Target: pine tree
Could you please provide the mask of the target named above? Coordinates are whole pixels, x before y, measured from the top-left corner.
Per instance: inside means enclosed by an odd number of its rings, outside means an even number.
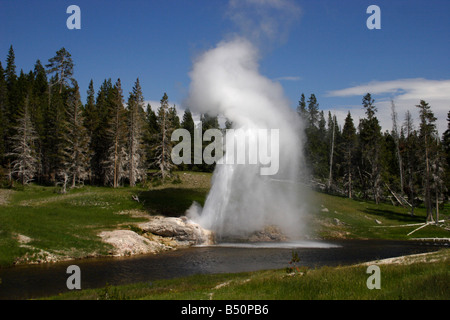
[[[211,129],[219,129],[219,127],[218,116],[213,116],[207,113],[202,115],[201,116],[200,120],[202,124],[203,134],[206,130]]]
[[[428,103],[421,99],[420,104],[415,106],[419,108],[420,122],[419,138],[421,142],[421,146],[419,155],[422,160],[423,174],[424,183],[423,181],[423,191],[427,213],[427,221],[433,219],[432,214],[431,181],[432,183],[431,170],[431,162],[433,155],[433,144],[432,142],[437,134],[435,122],[437,120]]]
[[[344,174],[344,185],[346,188],[348,197],[352,199],[353,189],[354,170],[355,154],[356,146],[357,142],[356,129],[354,125],[352,117],[350,112],[348,112],[343,129],[342,134],[343,143],[342,144],[345,165]]]
[[[302,92],[301,97],[299,103],[297,107],[297,112],[298,114],[305,124],[308,124],[308,118],[309,120],[308,112],[306,108],[305,96]]]
[[[320,177],[323,181],[327,181],[327,185],[328,187],[330,157],[330,153],[329,151],[331,146],[329,137],[329,133],[327,131],[327,125],[324,114],[322,109],[318,114],[317,128],[315,127],[310,128],[311,136],[311,150],[313,157],[313,165],[314,171],[317,177]]]
[[[73,62],[70,54],[64,47],[57,51],[55,56],[49,59],[49,63],[46,66],[49,74],[56,74],[56,82],[59,86],[59,92],[61,95],[64,86],[69,86],[68,80],[73,81]]]
[[[405,183],[404,188],[407,195],[409,204],[411,207],[411,216],[414,216],[414,209],[416,205],[415,199],[417,191],[417,183],[418,159],[416,155],[417,150],[418,146],[418,138],[416,130],[415,131],[411,113],[409,111],[406,111],[404,123],[402,129],[404,136],[404,154],[403,159],[405,170]]]
[[[91,137],[91,149],[93,153],[91,162],[92,180],[99,184],[106,184],[106,172],[103,166],[104,162],[108,160],[110,143],[108,143],[108,132],[111,120],[113,117],[113,88],[111,79],[105,79],[100,87],[96,97],[95,108],[93,108],[89,114],[89,119],[87,123],[87,127],[88,131],[92,130]]]
[[[5,164],[4,160],[6,151],[6,136],[8,124],[7,119],[7,109],[6,111],[7,103],[7,93],[6,82],[4,74],[4,70],[0,61],[0,167]]]
[[[195,125],[192,114],[189,108],[187,108],[184,113],[183,118],[181,124],[181,128],[188,130],[192,137],[193,137],[194,133]]]
[[[170,123],[170,127],[174,130],[180,128],[181,126],[179,117],[177,113],[176,107],[174,104],[173,107],[169,107],[168,114],[169,119]]]
[[[110,184],[116,189],[121,183],[122,179],[126,177],[126,172],[125,168],[127,156],[126,143],[127,139],[126,115],[126,111],[123,104],[123,95],[120,78],[118,79],[114,87],[113,94],[114,94],[112,116],[108,130],[108,142],[110,146],[108,150],[108,156],[103,165],[104,169],[106,172],[105,179],[106,179],[105,183]]]
[[[360,178],[362,183],[364,195],[367,195],[368,188],[371,189],[375,202],[379,203],[381,195],[381,163],[380,159],[381,135],[381,128],[375,114],[377,110],[374,104],[374,99],[372,99],[370,93],[369,93],[363,97],[363,105],[367,118],[362,119],[360,120],[359,131],[361,153],[360,172]]]
[[[329,164],[329,169],[328,186],[327,184],[328,189],[330,189],[332,184],[333,178],[333,162],[335,154],[336,137],[338,132],[336,115],[332,116],[331,117],[331,112],[329,112],[328,131],[328,135],[330,138],[330,144],[329,151],[330,149]]]
[[[156,113],[152,109],[151,105],[147,104],[145,117],[145,121],[143,139],[145,151],[146,159],[146,165],[148,168],[152,168],[155,161],[155,148],[157,144],[158,139],[159,127]]]
[[[13,126],[15,124],[13,121],[16,117],[17,113],[17,109],[19,105],[19,101],[17,99],[18,95],[17,86],[17,80],[15,60],[15,55],[14,50],[11,44],[7,57],[6,62],[5,77],[7,89],[8,98],[7,105],[8,107],[7,112],[7,116]]]
[[[155,149],[156,159],[155,164],[158,168],[157,176],[164,180],[172,175],[171,172],[174,166],[171,160],[172,143],[170,138],[172,133],[171,122],[169,118],[169,108],[168,97],[165,92],[160,102],[160,107],[157,114],[160,131],[158,137],[158,143]]]
[[[15,128],[17,133],[11,139],[13,148],[11,153],[9,155],[14,159],[12,163],[12,170],[11,174],[19,179],[22,184],[27,184],[34,179],[37,168],[37,160],[34,148],[34,141],[38,138],[32,124],[28,104],[28,98],[26,98],[24,108],[19,117],[17,127]]]
[[[446,159],[445,169],[446,173],[446,178],[445,176],[446,183],[447,197],[449,196],[448,191],[450,191],[450,110],[447,115],[447,129],[444,133],[442,139],[442,143]]]
[[[319,105],[316,98],[315,94],[311,94],[311,95],[308,101],[308,106],[307,106],[309,125],[311,127],[318,127],[319,125],[319,115],[320,117],[319,110]]]
[[[83,183],[88,177],[88,171],[90,163],[89,144],[89,137],[83,123],[83,106],[80,99],[79,87],[76,83],[73,91],[68,98],[67,109],[66,131],[64,136],[65,138],[64,162],[63,177],[68,178],[71,183],[71,187],[74,188],[78,184]]]
[[[18,116],[20,112],[19,106],[22,105],[20,100],[20,96],[17,83],[18,81],[16,73],[15,56],[14,50],[12,44],[9,49],[6,61],[6,67],[4,73],[6,84],[6,99],[4,109],[5,122],[6,126],[4,129],[4,133],[6,138],[5,145],[5,151],[7,154],[11,152],[13,147],[7,137],[11,137],[17,134],[16,129],[18,122]],[[10,158],[8,161],[8,166],[10,166]]]
[[[87,99],[83,112],[84,126],[87,130],[87,134],[90,138],[89,149],[91,156],[89,169],[88,174],[88,180],[92,185],[94,178],[94,170],[96,162],[95,149],[95,134],[97,130],[99,123],[99,118],[96,107],[95,100],[95,92],[93,82],[91,78],[88,88],[87,93]]]
[[[48,111],[48,86],[47,75],[45,69],[39,60],[37,60],[34,67],[33,75],[34,79],[32,89],[32,94],[30,101],[31,119],[39,139],[36,140],[35,145],[39,161],[37,176],[37,181],[42,183],[43,177],[43,165],[46,159],[45,158],[46,152],[44,143],[45,135],[45,115]]]
[[[395,109],[395,105],[393,100],[391,100],[391,113],[393,125],[392,130],[392,136],[394,140],[395,144],[395,153],[397,158],[398,164],[398,168],[400,183],[400,191],[402,194],[404,189],[403,166],[403,161],[402,156],[400,150],[400,134],[397,123],[397,113]]]
[[[194,137],[195,125],[192,114],[189,108],[187,108],[184,113],[183,118],[181,124],[181,128],[182,128],[188,131],[191,137],[191,164],[187,166],[191,169],[194,165],[194,151],[193,153],[194,147]],[[231,129],[232,125],[227,119],[226,125],[227,129]]]
[[[65,176],[65,154],[66,142],[64,138],[64,133],[66,132],[67,116],[66,105],[73,89],[69,85],[69,80],[74,83],[73,74],[73,64],[71,54],[63,48],[56,52],[56,55],[48,60],[49,62],[46,66],[47,70],[47,74],[52,75],[48,83],[48,109],[45,115],[45,138],[43,142],[46,151],[45,162],[43,167],[43,171],[47,176],[47,180],[52,182],[63,179],[67,181],[67,176]],[[60,176],[62,173],[64,176]]]
[[[202,126],[201,129],[202,129],[201,136],[203,137],[206,131],[210,129],[220,129],[220,127],[217,115],[211,115],[207,113],[200,115],[200,121]],[[209,172],[213,172],[215,168],[215,163],[211,164],[208,164],[204,162],[200,164],[195,165],[202,171]],[[202,154],[207,146],[211,143],[207,141],[203,141],[202,144]],[[194,153],[194,163],[195,161],[195,150]],[[194,151],[194,148],[190,149]]]
[[[65,143],[64,134],[66,131],[66,118],[67,114],[66,109],[66,104],[68,89],[64,87],[62,93],[60,94],[57,87],[53,86],[52,85],[50,94],[51,98],[49,106],[47,111],[44,115],[44,129],[45,135],[42,142],[46,153],[43,165],[43,173],[45,176],[45,180],[53,183],[60,179],[59,175],[64,172],[64,155]],[[54,76],[50,81],[50,83],[55,80]]]
[[[377,109],[375,105],[374,104],[375,100],[372,98],[370,93],[367,93],[363,98],[363,105],[365,109],[365,112],[367,116],[367,119],[372,120],[375,116],[376,111],[377,113]]]
[[[144,99],[138,77],[128,100],[128,158],[129,156],[128,165],[128,173],[130,186],[135,186],[136,182],[145,178],[145,173],[146,171],[144,166],[145,162],[144,151],[142,144],[143,134],[144,113],[143,108]]]
[[[95,100],[95,92],[93,82],[91,78],[88,88],[87,93],[87,100],[84,108],[84,112],[83,116],[85,121],[84,124],[90,135],[94,133],[96,128],[98,124],[98,116],[96,111]]]
[[[399,197],[401,196],[400,190],[399,171],[399,165],[397,151],[397,144],[395,136],[393,132],[386,130],[382,135],[379,154],[380,154],[380,158],[381,174],[382,180],[387,189],[394,198],[391,198],[391,202],[396,203],[392,200],[400,200],[399,203],[403,205]],[[390,187],[395,186],[395,189]]]
[[[433,150],[433,155],[430,160],[430,164],[431,178],[430,182],[431,194],[432,198],[434,194],[435,205],[436,221],[436,225],[439,221],[439,204],[441,200],[444,200],[444,196],[446,191],[445,170],[445,164],[446,160],[443,146],[437,136],[432,141],[431,149]]]

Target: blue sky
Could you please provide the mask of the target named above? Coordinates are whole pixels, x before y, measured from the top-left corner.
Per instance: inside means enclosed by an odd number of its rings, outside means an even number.
[[[189,73],[194,59],[200,54],[233,35],[252,36],[234,18],[238,12],[252,20],[260,8],[272,8],[284,2],[295,8],[286,29],[278,29],[271,41],[255,41],[260,50],[260,73],[280,83],[295,109],[302,92],[308,97],[312,93],[316,94],[321,109],[337,114],[341,126],[346,113],[350,110],[356,123],[363,114],[361,103],[362,97],[367,91],[372,93],[378,107],[378,116],[384,129],[391,129],[390,114],[390,100],[394,99],[401,122],[407,109],[411,110],[418,123],[415,105],[421,98],[429,102],[438,119],[438,127],[441,135],[447,124],[446,116],[450,108],[450,1],[442,0],[421,1],[335,0],[240,0],[246,4],[232,10],[233,0],[218,0],[80,1],[24,1],[0,0],[0,57],[3,67],[10,44],[15,48],[17,72],[23,69],[26,73],[33,68],[35,62],[38,58],[44,64],[63,46],[72,54],[75,65],[74,77],[78,80],[84,100],[89,81],[93,78],[96,91],[105,78],[121,79],[126,99],[135,81],[139,76],[146,101],[159,101],[165,91],[171,101],[181,109],[189,88]],[[65,10],[72,3],[81,8],[81,30],[70,30],[65,26],[68,15]],[[381,8],[381,30],[370,30],[366,27],[367,7],[374,4]],[[274,20],[286,20],[285,16],[276,14],[274,9]],[[271,20],[271,16],[262,16],[266,20]]]

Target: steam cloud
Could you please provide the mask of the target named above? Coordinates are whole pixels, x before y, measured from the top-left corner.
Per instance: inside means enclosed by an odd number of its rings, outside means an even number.
[[[217,164],[212,179],[212,185],[203,209],[196,203],[188,210],[187,215],[204,227],[214,231],[218,237],[225,236],[245,236],[252,232],[261,230],[268,225],[275,225],[292,238],[301,233],[302,221],[306,202],[298,188],[297,182],[301,179],[302,172],[303,152],[302,125],[299,118],[284,95],[281,85],[261,75],[259,71],[259,50],[249,41],[241,36],[230,40],[221,42],[214,48],[206,52],[197,59],[190,74],[191,82],[187,104],[196,112],[222,115],[232,121],[234,129],[242,129],[250,136],[255,135],[258,129],[279,129],[279,170],[275,176],[261,176],[259,165],[245,164]],[[250,0],[246,2],[262,2],[281,6],[284,1],[262,1]]]

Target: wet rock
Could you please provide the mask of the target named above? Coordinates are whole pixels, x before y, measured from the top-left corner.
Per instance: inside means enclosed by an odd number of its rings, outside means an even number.
[[[277,226],[266,226],[263,230],[259,231],[253,232],[248,239],[248,241],[253,242],[274,242],[285,241],[288,239],[287,238]]]

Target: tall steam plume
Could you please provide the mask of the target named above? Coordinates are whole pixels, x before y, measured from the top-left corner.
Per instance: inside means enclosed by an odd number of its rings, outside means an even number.
[[[302,174],[303,152],[303,142],[302,125],[299,118],[284,95],[281,85],[259,74],[259,53],[257,48],[245,38],[237,37],[231,40],[221,42],[214,48],[206,52],[197,59],[190,74],[191,81],[188,102],[195,112],[222,115],[233,122],[233,128],[243,130],[249,136],[255,135],[258,129],[279,129],[279,169],[276,175],[262,176],[258,165],[250,164],[217,164],[212,179],[212,185],[203,209],[195,205],[189,209],[187,214],[205,228],[212,230],[219,236],[245,236],[252,232],[261,230],[268,225],[277,225],[288,235],[295,237],[301,233],[302,223],[306,202],[297,186]],[[271,1],[278,4],[283,1]]]

